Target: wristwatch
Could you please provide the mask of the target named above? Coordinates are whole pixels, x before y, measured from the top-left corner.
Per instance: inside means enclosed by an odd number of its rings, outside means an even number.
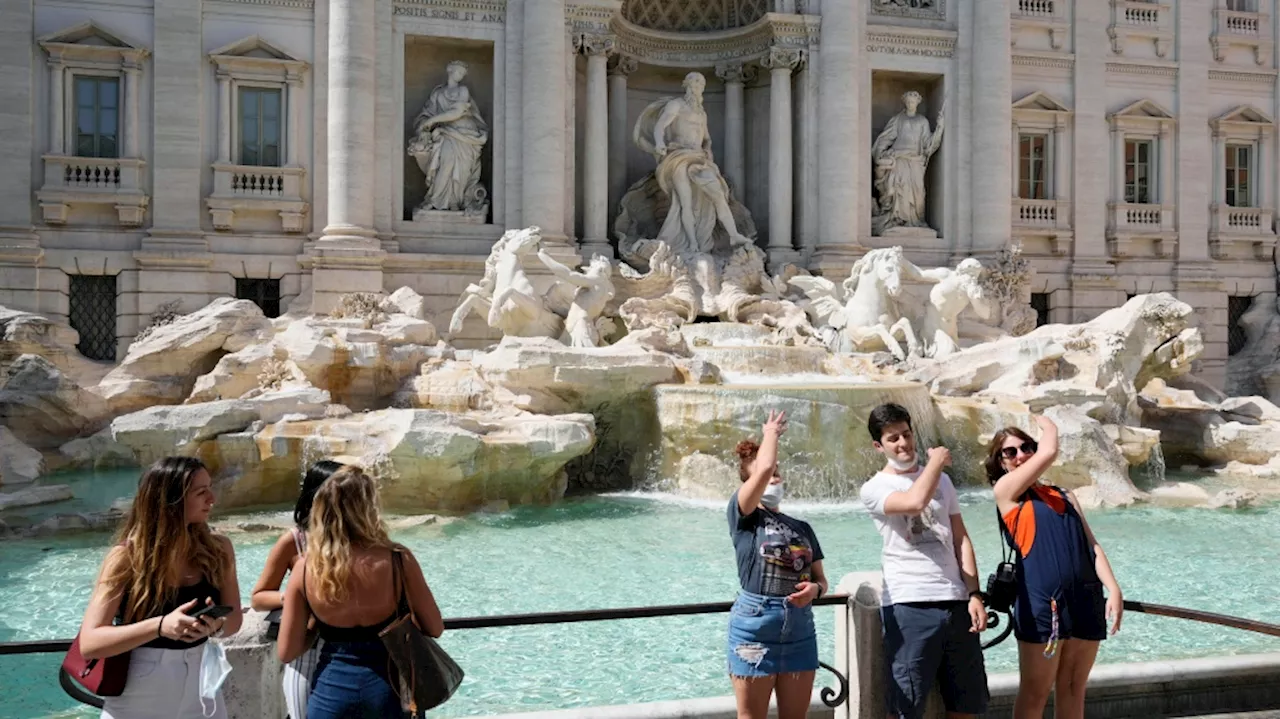
[[[986,601],[986,597],[985,593],[980,590],[973,590],[969,592],[969,598],[978,597],[985,607]]]

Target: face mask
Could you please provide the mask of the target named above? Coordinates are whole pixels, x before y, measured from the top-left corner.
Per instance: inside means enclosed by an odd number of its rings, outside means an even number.
[[[783,483],[780,482],[775,484],[771,484],[767,486],[761,498],[761,504],[771,511],[777,511],[780,505],[784,492]]]
[[[893,456],[886,455],[887,462],[891,467],[897,471],[904,472],[909,471],[916,468],[918,465],[917,459],[913,458],[909,461],[902,461]]]
[[[205,717],[212,717],[216,709],[217,696],[220,689],[232,669],[222,645],[213,641],[207,641],[204,645],[201,664],[200,689],[200,696],[202,712]],[[205,711],[205,703],[206,699],[213,703],[212,709]]]

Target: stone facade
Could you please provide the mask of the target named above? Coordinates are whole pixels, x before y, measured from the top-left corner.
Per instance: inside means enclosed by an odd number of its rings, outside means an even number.
[[[709,79],[705,97],[714,154],[735,197],[751,211],[771,265],[793,262],[829,276],[846,276],[853,261],[872,248],[903,244],[912,262],[948,266],[967,256],[987,258],[1016,241],[1035,267],[1037,304],[1050,322],[1082,322],[1138,293],[1170,291],[1195,307],[1207,344],[1199,374],[1217,385],[1225,379],[1233,323],[1252,297],[1274,289],[1275,210],[1280,204],[1275,0],[1102,0],[842,1],[832,0],[114,0],[84,4],[36,0],[0,0],[7,23],[0,30],[0,304],[72,322],[84,336],[108,336],[90,354],[118,357],[159,308],[193,311],[219,296],[240,295],[282,309],[296,299],[325,310],[343,293],[412,287],[426,298],[428,320],[445,327],[461,292],[481,275],[488,250],[507,228],[535,225],[558,257],[616,252],[612,227],[620,198],[655,162],[629,140],[639,112],[657,97],[680,94],[680,80],[693,69]],[[414,117],[453,59],[467,63],[467,89],[488,129],[479,183],[488,191],[485,217],[437,212],[413,218],[424,192],[422,171],[406,153]],[[922,95],[921,112],[932,120],[946,99],[947,134],[925,173],[928,232],[909,238],[873,235],[872,145],[909,89]],[[458,338],[463,345],[490,337],[485,323],[472,319]]]

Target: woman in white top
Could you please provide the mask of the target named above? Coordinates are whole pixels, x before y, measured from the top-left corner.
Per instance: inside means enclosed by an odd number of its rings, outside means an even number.
[[[316,492],[327,479],[345,465],[331,460],[321,460],[311,466],[303,479],[294,512],[295,527],[281,536],[268,555],[263,571],[253,590],[251,604],[255,610],[272,612],[283,608],[283,594],[281,587],[285,576],[293,565],[296,558],[304,554],[306,547],[306,529],[309,523],[312,506]],[[322,640],[317,638],[313,647],[285,666],[283,673],[283,686],[288,716],[292,719],[305,719],[310,682],[318,661]]]

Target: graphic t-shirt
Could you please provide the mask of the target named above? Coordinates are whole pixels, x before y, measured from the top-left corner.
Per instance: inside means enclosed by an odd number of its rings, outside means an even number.
[[[727,515],[731,537],[735,548],[740,585],[744,591],[765,596],[786,596],[796,592],[796,583],[812,581],[811,567],[814,562],[822,560],[823,554],[815,534],[808,523],[794,518],[759,507],[745,515],[740,512],[736,491],[729,501]]]
[[[930,602],[968,599],[968,594],[955,553],[950,516],[960,514],[957,493],[948,475],[942,474],[933,498],[919,515],[887,515],[884,510],[886,498],[895,492],[907,492],[921,472],[919,468],[915,473],[902,475],[879,472],[862,486],[860,496],[883,538],[882,559],[883,582],[882,605],[910,602]]]

